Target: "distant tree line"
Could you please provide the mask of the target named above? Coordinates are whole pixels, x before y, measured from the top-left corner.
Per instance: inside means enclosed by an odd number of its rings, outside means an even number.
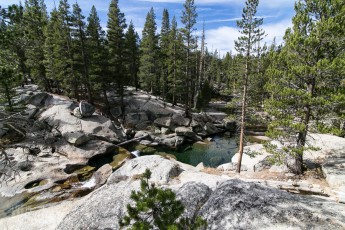
[[[222,61],[217,51],[209,52],[205,46],[205,33],[204,29],[200,43],[202,47],[198,50],[198,37],[195,36],[197,17],[196,7],[193,0],[186,0],[180,21],[183,28],[178,27],[178,20],[175,16],[171,19],[168,10],[164,9],[163,13],[161,30],[158,34],[155,14],[153,8],[148,12],[141,40],[131,21],[128,26],[124,14],[120,9],[117,0],[111,0],[108,14],[107,31],[101,27],[99,18],[95,7],[93,5],[89,17],[85,17],[78,3],[70,5],[67,0],[60,0],[59,4],[48,14],[44,0],[26,0],[24,5],[12,5],[0,9],[1,55],[0,70],[1,88],[10,107],[11,107],[11,90],[17,85],[25,83],[30,79],[46,91],[67,95],[78,100],[85,99],[92,103],[96,100],[103,101],[105,106],[110,107],[107,91],[115,89],[118,96],[122,99],[124,95],[124,86],[128,85],[143,89],[161,97],[166,101],[185,104],[186,113],[190,114],[191,109],[201,109],[210,99],[209,93],[215,87],[225,86],[227,66],[223,66]]]

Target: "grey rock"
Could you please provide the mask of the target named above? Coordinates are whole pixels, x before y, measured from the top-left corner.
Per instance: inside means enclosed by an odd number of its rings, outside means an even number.
[[[30,108],[26,110],[25,111],[26,117],[27,119],[31,119],[35,118],[36,114],[39,112],[39,108]]]
[[[153,142],[146,140],[142,140],[141,139],[140,144],[148,146]]]
[[[186,118],[179,114],[174,114],[172,117],[172,121],[174,125],[179,126],[185,126],[185,127],[189,126],[190,122],[190,119]]]
[[[267,157],[265,158],[258,163],[254,165],[254,170],[255,172],[259,172],[264,170],[269,169],[272,167],[272,163],[269,161],[269,157]]]
[[[8,131],[8,129],[4,127],[4,124],[2,123],[0,123],[0,138],[4,136]]]
[[[117,143],[127,140],[127,138],[124,132],[121,127],[117,128],[114,127],[109,119],[100,115],[94,115],[90,117],[81,119],[77,118],[71,114],[71,109],[75,107],[73,103],[64,103],[66,104],[61,104],[50,107],[39,116],[39,121],[43,121],[48,122],[49,125],[57,128],[62,135],[65,133],[72,132],[81,131],[90,136],[96,137],[106,141]]]
[[[121,181],[123,178],[119,178],[117,183],[105,186],[93,192],[85,202],[75,208],[67,215],[56,229],[60,230],[81,229],[120,229],[119,222],[120,218],[124,216],[126,212],[126,207],[128,203],[131,203],[130,196],[132,190],[138,190],[140,186],[138,181]]]
[[[122,176],[130,177],[144,173],[146,169],[150,169],[152,173],[150,180],[155,183],[162,184],[168,183],[172,178],[177,176],[180,174],[180,170],[179,165],[175,162],[166,159],[160,156],[154,155],[152,156],[146,156],[135,158],[131,160],[126,162],[122,167],[113,173],[109,179],[108,184],[112,184],[117,177]]]
[[[191,128],[187,127],[178,127],[175,129],[175,133],[179,136],[184,136],[192,138],[195,138],[196,136],[196,135]]]
[[[196,169],[201,170],[203,170],[205,167],[202,161],[201,163],[199,163],[196,167]]]
[[[329,205],[327,201],[320,199],[293,195],[286,192],[268,188],[254,183],[246,183],[239,180],[229,180],[219,185],[204,204],[198,213],[202,217],[208,222],[208,229],[265,229],[274,227],[278,229],[292,228],[301,229],[336,229],[344,225],[341,223],[344,219],[344,213],[335,217],[330,214],[323,213],[320,209],[332,209]],[[330,222],[328,218],[339,218],[340,221]]]
[[[169,134],[169,130],[170,131],[168,128],[162,127],[161,130],[161,134],[165,135]]]
[[[91,179],[90,180],[94,181],[95,185],[94,189],[96,189],[100,187],[106,183],[107,179],[111,176],[112,172],[112,166],[108,164],[105,164],[100,168],[93,174]]]
[[[179,180],[171,181],[177,174],[170,171],[179,166],[167,162],[171,161],[155,156],[148,156],[144,159],[136,158],[126,162],[124,166],[112,174],[106,185],[89,195],[84,203],[74,208],[61,222],[58,229],[119,229],[118,223],[119,219],[126,215],[126,204],[134,204],[130,198],[131,190],[139,190],[139,181],[135,180],[133,176],[143,173],[146,168],[150,168],[152,172],[152,182],[159,186],[163,183],[164,188],[172,188],[176,193],[178,199],[182,201],[185,207],[184,217],[192,218],[196,216],[200,216],[207,221],[207,229],[298,229],[343,229],[345,220],[344,205],[324,199],[312,197],[295,195],[253,183],[244,182],[240,180],[227,180],[218,184],[213,191],[205,183],[188,182],[178,185]],[[201,178],[203,173],[191,170],[190,174],[198,173]],[[189,172],[184,170],[184,174]]]
[[[80,109],[81,108],[77,107],[73,110],[73,115],[78,118],[81,119],[82,119],[82,115],[80,111]]]
[[[144,122],[148,122],[148,117],[146,113],[144,112],[141,112],[137,113],[130,113],[126,114],[126,122],[128,126],[133,127],[137,126],[137,125],[142,123]]]
[[[89,103],[85,101],[81,101],[79,105],[80,111],[82,116],[84,117],[88,117],[92,116],[95,111],[95,107]]]
[[[79,146],[84,144],[88,142],[90,139],[91,138],[84,133],[80,132],[68,132],[63,135],[67,142],[75,146]]]
[[[161,134],[161,128],[157,127],[155,127],[155,129],[154,133],[157,134]]]
[[[198,216],[198,212],[199,212],[201,207],[205,204],[211,195],[212,194],[212,190],[206,185],[202,183],[190,182],[189,182],[185,184],[177,191],[177,199],[181,200],[185,207],[185,211],[182,217],[186,217],[187,218],[192,219],[196,216]]]
[[[345,153],[341,155],[334,155],[330,157],[326,158],[326,160],[322,167],[323,172],[329,185],[334,188],[341,188],[342,193],[345,193],[345,172],[344,174],[345,168]]]
[[[185,140],[184,136],[168,135],[155,139],[155,141],[163,145],[165,145],[169,147],[176,148],[180,147],[184,142]]]
[[[146,131],[140,131],[136,132],[136,133],[134,137],[135,138],[140,138],[146,136],[148,137],[145,139],[151,140],[150,134],[152,134],[150,132]]]
[[[160,117],[162,118],[157,118],[154,122],[154,124],[158,126],[158,127],[162,127],[169,128],[172,126],[172,121],[171,117]]]
[[[217,127],[215,127],[213,123],[209,122],[207,122],[204,127],[204,129],[207,133],[207,134],[211,135],[219,133],[219,131]]]
[[[43,93],[38,93],[34,95],[31,96],[27,103],[32,105],[39,106],[37,107],[45,106],[47,104],[46,101],[47,100],[50,98],[52,98],[52,96],[47,93],[41,92]]]
[[[231,120],[226,118],[226,120],[225,118],[222,122],[224,126],[225,130],[233,132],[236,131],[236,127],[237,127],[236,121]]]

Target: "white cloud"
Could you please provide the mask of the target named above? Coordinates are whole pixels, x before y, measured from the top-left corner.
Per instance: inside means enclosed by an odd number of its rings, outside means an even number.
[[[210,51],[218,50],[222,56],[226,54],[226,52],[232,51],[232,53],[236,53],[234,48],[235,42],[241,35],[237,27],[230,27],[224,26],[214,29],[206,30],[206,41],[209,52]],[[283,41],[283,37],[287,28],[292,26],[291,20],[284,20],[279,22],[263,25],[263,29],[264,29],[267,35],[264,39],[262,45],[265,41],[269,45],[272,43],[274,38],[276,38],[276,43],[280,45]]]

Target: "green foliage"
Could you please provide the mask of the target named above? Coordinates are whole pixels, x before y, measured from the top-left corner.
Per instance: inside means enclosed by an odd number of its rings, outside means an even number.
[[[176,19],[177,18],[173,17],[171,25],[171,29],[169,35],[169,47],[167,60],[168,68],[168,96],[171,101],[175,104],[177,103],[178,99],[182,100],[181,98],[184,92],[183,88],[184,86],[184,68],[185,66],[183,61],[184,55],[184,47],[183,43],[182,34],[178,31]]]
[[[51,91],[51,88],[49,82],[46,77],[46,72],[44,62],[44,52],[45,36],[44,31],[48,23],[48,19],[45,5],[43,0],[26,0],[25,3],[25,8],[23,16],[24,18],[25,35],[26,45],[26,65],[30,68],[32,77],[37,81],[40,86],[44,87],[46,91]]]
[[[168,86],[168,77],[169,71],[168,67],[169,43],[170,39],[169,35],[170,31],[170,22],[169,13],[167,9],[164,9],[163,11],[162,24],[160,38],[160,45],[161,65],[161,83],[162,95],[165,100],[167,96]]]
[[[192,220],[185,218],[180,218],[184,210],[184,207],[181,201],[176,200],[176,195],[171,189],[160,189],[149,183],[149,180],[151,176],[151,171],[147,168],[142,176],[141,183],[141,191],[132,191],[131,198],[135,202],[135,206],[127,205],[128,216],[126,216],[119,221],[120,227],[131,226],[131,229],[138,230],[147,230],[155,228],[165,230],[190,229],[199,229],[207,226],[206,221],[198,217]]]
[[[157,94],[160,92],[160,76],[159,61],[158,63],[159,56],[158,37],[156,34],[157,27],[156,22],[156,18],[153,7],[147,14],[142,36],[141,45],[140,44],[141,52],[139,74],[141,85],[143,89],[152,93]]]
[[[132,22],[132,20],[125,35],[126,41],[126,51],[127,53],[125,59],[126,57],[126,62],[127,68],[129,72],[130,79],[129,83],[137,88],[139,87],[138,73],[139,69],[139,56],[140,52],[139,47],[139,36],[137,32],[135,32],[134,26]]]
[[[124,31],[127,27],[124,15],[120,10],[118,4],[118,0],[111,0],[108,14],[108,18],[107,29],[108,27],[107,35],[108,41],[109,63],[109,72],[112,78],[111,80],[116,83],[117,94],[121,97],[121,106],[123,106],[124,87],[128,82],[128,71],[126,68],[126,63],[125,59],[126,51],[125,35]]]
[[[185,82],[185,88],[186,92],[184,96],[185,110],[186,115],[190,117],[190,110],[192,105],[193,97],[193,89],[195,85],[195,78],[193,78],[193,70],[196,68],[193,68],[192,52],[197,46],[197,39],[192,35],[196,30],[195,26],[198,15],[196,11],[196,7],[194,1],[195,0],[186,0],[183,6],[184,8],[182,12],[181,21],[184,26],[181,30],[186,52],[185,61],[186,68],[185,75],[184,84]],[[194,74],[197,75],[197,73]]]
[[[202,109],[206,108],[211,100],[213,95],[214,95],[213,90],[208,81],[205,81],[202,85],[200,92],[199,97],[197,101],[197,109]]]
[[[106,95],[106,91],[112,79],[109,73],[107,72],[108,68],[106,42],[105,32],[102,28],[100,24],[100,20],[98,16],[96,8],[93,6],[91,10],[90,14],[87,19],[86,32],[86,39],[87,37],[86,43],[88,48],[88,52],[89,56],[88,56],[90,64],[89,67],[89,73],[90,81],[93,85],[93,90],[99,94],[102,92],[105,96],[104,100],[107,101],[104,103],[109,104]]]
[[[341,84],[344,78],[342,74],[344,70],[344,66],[340,67],[335,67],[343,57],[342,52],[344,48],[344,43],[339,43],[339,39],[342,39],[345,31],[337,26],[344,23],[344,18],[345,6],[339,1],[325,1],[307,0],[296,3],[295,8],[296,14],[293,19],[293,30],[288,29],[284,38],[286,44],[283,48],[272,53],[272,62],[266,73],[269,79],[266,88],[271,94],[271,98],[266,101],[265,106],[266,110],[275,118],[270,125],[268,134],[271,138],[288,143],[284,149],[284,154],[292,156],[295,162],[291,169],[296,173],[302,173],[303,156],[303,152],[308,149],[306,139],[311,120],[322,120],[331,113],[337,115],[344,107],[344,103],[338,100],[343,97],[335,96],[344,91],[344,87]],[[275,148],[271,148],[273,152]]]
[[[16,36],[21,34],[18,29],[21,28],[22,18],[23,14],[21,6],[13,5],[8,7],[8,9],[0,9],[0,87],[1,103],[6,103],[8,110],[12,111],[14,106],[11,99],[15,96],[15,92],[14,88],[18,86],[20,82],[21,74],[20,68],[22,61],[18,56],[18,44],[16,41]]]

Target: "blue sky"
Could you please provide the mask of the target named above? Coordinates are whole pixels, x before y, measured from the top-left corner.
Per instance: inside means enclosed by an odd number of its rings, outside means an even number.
[[[240,19],[243,8],[245,4],[245,0],[195,0],[198,13],[197,35],[201,34],[203,21],[205,20],[206,40],[209,51],[217,49],[223,56],[228,50],[234,52],[234,42],[240,34],[236,25],[236,20]],[[184,0],[119,0],[120,10],[124,12],[128,23],[131,19],[140,35],[148,12],[153,6],[156,14],[158,30],[160,30],[161,18],[163,9],[168,8],[171,18],[175,15],[177,17],[179,26],[181,26],[180,18],[183,7]],[[264,22],[263,29],[267,32],[266,42],[270,44],[275,36],[277,43],[281,43],[286,28],[291,27],[291,20],[294,13],[294,4],[295,0],[261,0],[259,6],[257,16],[264,17]],[[107,14],[110,0],[78,0],[86,18],[89,13],[92,5],[96,5],[95,6],[101,19],[102,26],[106,28],[107,18]],[[5,6],[9,4],[17,4],[20,0],[0,0],[0,5]],[[54,4],[54,0],[44,0],[49,10],[53,9]],[[68,2],[72,5],[76,0],[71,0]],[[59,0],[55,0],[57,5]]]

